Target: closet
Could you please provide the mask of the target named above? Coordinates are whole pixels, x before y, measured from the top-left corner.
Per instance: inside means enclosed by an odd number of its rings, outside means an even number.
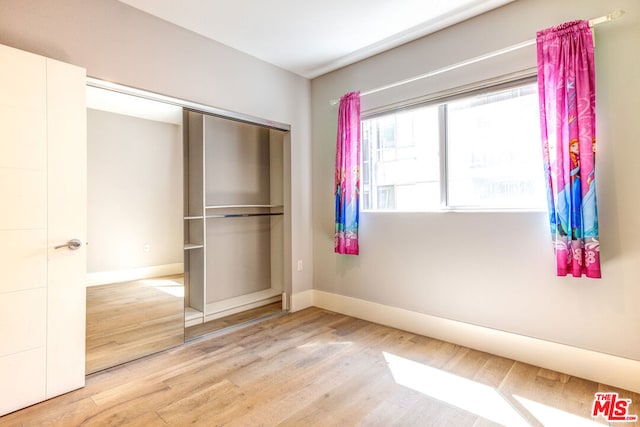
[[[272,128],[192,111],[184,111],[185,205],[184,229],[185,241],[185,327],[197,325],[247,310],[282,301],[284,288],[285,211],[284,180],[285,130]]]
[[[281,312],[286,279],[284,256],[290,237],[286,204],[288,183],[288,126],[90,78],[88,84],[89,235],[90,239],[87,282],[87,341],[86,372],[91,373],[181,344],[186,340],[277,311]]]

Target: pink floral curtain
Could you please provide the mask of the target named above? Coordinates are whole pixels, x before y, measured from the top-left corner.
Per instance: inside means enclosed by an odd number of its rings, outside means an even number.
[[[595,176],[596,126],[595,107],[595,73],[593,40],[589,22],[580,20],[537,32],[538,78],[543,154],[546,177],[551,230],[555,247],[557,275],[580,277],[584,275],[591,278],[601,278]]]
[[[341,97],[339,107],[335,175],[335,240],[334,249],[336,253],[342,254],[359,255],[358,235],[359,217],[360,158],[361,129],[360,118],[360,92],[352,92]]]

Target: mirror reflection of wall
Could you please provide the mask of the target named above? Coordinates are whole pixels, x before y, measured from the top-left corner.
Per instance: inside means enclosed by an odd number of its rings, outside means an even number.
[[[88,86],[87,107],[88,177],[87,374],[184,343],[183,231],[183,185],[182,108]]]

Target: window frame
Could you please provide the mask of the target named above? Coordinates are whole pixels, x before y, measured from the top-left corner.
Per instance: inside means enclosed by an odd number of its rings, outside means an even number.
[[[370,111],[366,111],[361,114],[361,123],[367,120],[416,109],[432,106],[438,106],[438,122],[439,136],[438,140],[439,156],[439,181],[440,201],[438,209],[420,210],[378,209],[373,201],[370,208],[364,208],[364,198],[360,199],[360,211],[368,213],[421,213],[464,212],[486,213],[495,212],[501,213],[516,212],[547,212],[546,203],[542,202],[540,207],[508,207],[490,206],[486,207],[480,206],[449,206],[449,176],[448,165],[449,161],[448,126],[448,117],[447,104],[459,100],[535,84],[538,76],[531,71],[523,77],[521,74],[514,78],[499,78],[498,84],[494,81],[480,82],[470,87],[457,88],[416,99],[410,100],[406,102]],[[369,158],[369,162],[374,165],[377,160]],[[360,161],[360,168],[364,165],[364,157]],[[370,192],[378,191],[370,187]],[[543,172],[541,163],[541,173]]]

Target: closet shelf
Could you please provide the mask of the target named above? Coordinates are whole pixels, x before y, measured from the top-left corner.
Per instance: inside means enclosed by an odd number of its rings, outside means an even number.
[[[283,291],[278,289],[271,288],[226,299],[221,301],[211,302],[206,305],[204,320],[206,322],[233,314],[242,311],[282,300]]]
[[[202,219],[205,217],[201,215],[199,216],[186,216],[185,215],[184,220],[193,220]]]

